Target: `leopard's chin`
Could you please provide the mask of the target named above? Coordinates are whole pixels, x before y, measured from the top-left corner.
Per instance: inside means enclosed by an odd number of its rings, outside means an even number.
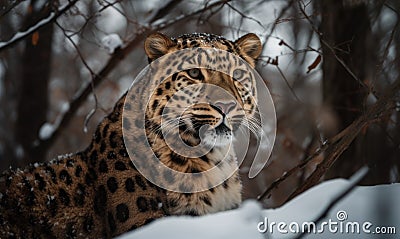
[[[233,140],[233,135],[232,130],[228,128],[225,124],[220,124],[220,125],[211,130],[205,130],[201,135],[201,139],[204,144],[210,146],[216,147],[220,147],[227,146],[231,144]]]

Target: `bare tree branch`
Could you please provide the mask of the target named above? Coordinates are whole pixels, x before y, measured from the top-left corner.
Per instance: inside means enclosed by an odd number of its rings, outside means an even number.
[[[288,171],[284,173],[281,177],[277,179],[257,197],[257,200],[260,201],[271,196],[271,192],[276,188],[283,182],[292,175],[299,170],[302,169],[310,162],[322,153],[328,148],[329,144],[325,143],[322,146],[316,150],[313,154],[309,156],[294,167]]]
[[[323,175],[328,171],[342,153],[346,150],[362,129],[372,123],[380,120],[396,109],[396,99],[397,95],[400,90],[400,76],[393,84],[389,86],[384,95],[380,98],[364,113],[345,129],[333,138],[325,152],[325,158],[317,167],[307,180],[301,185],[289,196],[288,200],[290,200],[301,193],[307,190],[318,183]]]
[[[60,8],[56,11],[51,12],[48,17],[43,19],[36,23],[36,24],[25,31],[16,33],[12,38],[5,42],[0,42],[0,51],[1,51],[14,45],[20,41],[31,35],[33,33],[41,29],[49,24],[51,24],[74,5],[77,1],[78,0],[72,0],[74,1],[69,1],[66,5]]]
[[[284,80],[284,81],[288,87],[290,91],[297,101],[302,102],[298,97],[293,88],[288,81],[286,77],[278,65],[276,65],[276,67],[278,71]]]
[[[253,21],[258,24],[261,28],[266,29],[264,25],[258,20],[252,17],[250,17],[245,14],[238,9],[236,8],[232,5],[228,3],[226,5],[234,11],[238,13],[242,18],[243,19],[248,19]]]
[[[281,177],[276,180],[257,197],[257,200],[261,201],[265,198],[269,198],[272,191],[288,178],[299,170],[304,168],[311,161],[323,153],[325,153],[325,159],[319,164],[314,172],[305,180],[303,184],[298,187],[289,197],[286,201],[293,199],[296,196],[317,184],[322,176],[326,173],[339,156],[343,153],[362,129],[372,123],[381,119],[388,113],[396,109],[396,95],[400,89],[400,76],[392,85],[388,87],[387,93],[373,105],[363,114],[345,129],[327,141],[311,155],[291,169],[283,174]]]
[[[1,5],[2,4],[7,5],[3,7],[3,9],[0,9],[0,20],[7,14],[17,6],[24,1],[22,0],[12,1],[14,2],[3,0],[5,1],[1,1]],[[8,5],[5,4],[7,4],[7,3],[8,1]]]
[[[182,2],[182,0],[171,0],[163,7],[159,9],[155,15],[148,21],[150,22],[154,22],[159,19],[160,19],[166,15],[166,13],[170,12],[170,10],[174,8]]]
[[[266,34],[264,44],[266,45],[269,39],[269,38],[275,30],[277,25],[278,25],[281,20],[281,19],[287,11],[291,8],[295,1],[296,0],[290,0],[285,7],[283,7],[270,30],[269,34]]]
[[[56,25],[60,28],[64,35],[69,41],[73,46],[77,52],[78,55],[86,69],[90,72],[92,78],[93,80],[96,76],[96,73],[92,70],[84,58],[79,48],[73,40],[71,36],[67,34],[64,28],[56,21]],[[84,126],[84,132],[87,132],[87,125],[92,116],[94,115],[97,109],[98,105],[98,101],[97,96],[94,92],[94,85],[92,80],[90,86],[91,86],[94,98],[95,104],[94,108],[88,113],[85,119]]]

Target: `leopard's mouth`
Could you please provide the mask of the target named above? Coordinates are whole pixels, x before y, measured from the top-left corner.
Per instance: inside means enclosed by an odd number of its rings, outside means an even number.
[[[179,124],[180,125],[179,130],[180,134],[185,136],[186,138],[192,136],[194,141],[190,141],[196,145],[202,143],[209,146],[225,146],[231,144],[234,138],[234,134],[240,126],[242,124],[244,116],[240,114],[226,114],[219,109],[212,114],[209,114],[210,110],[204,105],[196,105],[186,109],[180,117]],[[194,112],[190,110],[194,108],[200,111],[202,110],[206,112]],[[215,107],[211,107],[212,110]]]
[[[228,127],[225,123],[222,123],[220,124],[216,127],[215,128],[216,134],[219,135],[223,135],[229,133],[233,132],[232,131],[232,129]]]
[[[207,126],[202,128],[199,133],[200,133],[200,137],[202,142],[207,145],[216,146],[225,146],[231,144],[233,137],[232,129],[228,127],[225,123],[221,122],[218,126],[214,127]]]

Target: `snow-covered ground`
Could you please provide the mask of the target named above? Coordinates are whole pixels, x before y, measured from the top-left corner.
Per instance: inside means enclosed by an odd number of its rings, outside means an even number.
[[[312,224],[335,197],[352,184],[349,180],[337,179],[322,183],[302,194],[280,208],[263,210],[255,201],[246,201],[239,209],[201,217],[170,217],[157,220],[149,225],[120,237],[124,239],[142,238],[185,239],[189,238],[196,239],[237,239],[280,238],[295,238],[300,234],[295,234],[290,231],[301,231],[303,227]],[[327,216],[317,225],[315,233],[309,233],[303,238],[400,238],[400,183],[391,185],[365,186],[355,188],[332,208]],[[398,234],[378,234],[377,231],[394,231]],[[267,230],[265,233],[259,232]]]

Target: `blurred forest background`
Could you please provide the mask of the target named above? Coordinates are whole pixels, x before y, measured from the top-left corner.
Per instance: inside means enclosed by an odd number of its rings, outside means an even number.
[[[87,146],[97,125],[112,109],[115,102],[128,88],[135,77],[148,62],[143,49],[143,39],[151,33],[159,31],[171,36],[195,32],[213,33],[233,40],[249,32],[257,33],[265,47],[256,69],[267,82],[276,106],[278,126],[275,146],[268,166],[254,179],[247,179],[247,170],[256,143],[249,149],[249,157],[241,167],[245,198],[259,198],[268,207],[278,206],[321,180],[340,177],[347,178],[364,165],[370,166],[370,172],[362,183],[367,185],[400,182],[400,35],[399,28],[400,1],[394,0],[290,0],[286,1],[230,0],[201,1],[163,0],[134,1],[124,0],[70,0],[48,1],[42,0],[14,1],[0,0],[0,170],[54,158],[58,155],[80,151]],[[122,40],[122,46],[113,52],[104,45],[104,40],[116,33]]]

